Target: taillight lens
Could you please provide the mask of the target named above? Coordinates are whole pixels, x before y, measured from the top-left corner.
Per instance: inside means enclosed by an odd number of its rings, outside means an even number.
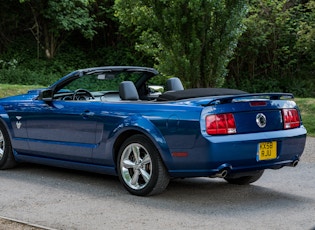
[[[236,126],[234,117],[232,113],[226,113],[228,114],[224,114],[208,115],[206,118],[206,132],[211,135],[230,134],[235,134],[236,132]]]
[[[251,103],[250,101],[250,106],[254,107],[259,106],[266,106],[267,104],[267,102],[265,101],[252,101]]]
[[[295,128],[300,126],[300,117],[298,111],[295,109],[283,109],[282,112],[284,127],[284,129],[290,129]]]

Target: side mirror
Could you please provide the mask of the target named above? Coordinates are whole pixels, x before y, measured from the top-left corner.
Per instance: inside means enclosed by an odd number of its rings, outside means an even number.
[[[47,90],[42,90],[44,91],[40,92],[38,99],[38,100],[42,100],[46,102],[49,102],[53,100],[53,90],[49,89],[45,89]]]

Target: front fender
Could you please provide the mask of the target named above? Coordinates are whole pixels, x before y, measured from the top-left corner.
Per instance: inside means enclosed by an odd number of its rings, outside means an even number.
[[[20,128],[22,129],[16,129],[14,125],[18,125],[18,122],[13,120],[13,122],[10,118],[3,106],[0,106],[0,121],[5,127],[8,132],[12,147],[16,156],[17,152],[22,152],[29,149],[29,145],[27,139],[27,134],[26,129]]]

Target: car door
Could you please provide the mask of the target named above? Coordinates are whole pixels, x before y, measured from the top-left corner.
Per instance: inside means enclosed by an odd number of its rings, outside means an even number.
[[[85,101],[67,101],[57,100],[48,103],[40,100],[35,100],[33,106],[25,106],[25,108],[19,108],[20,114],[15,114],[20,118],[22,125],[26,126],[28,140],[30,152],[38,156],[50,157],[58,159],[64,159],[76,161],[87,162],[91,161],[92,151],[100,140],[102,129],[102,124],[95,119],[93,109],[93,103]]]

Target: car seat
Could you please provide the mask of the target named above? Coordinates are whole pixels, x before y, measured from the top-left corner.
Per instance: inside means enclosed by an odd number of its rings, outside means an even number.
[[[124,81],[120,83],[119,88],[119,95],[122,100],[139,100],[139,96],[136,88],[133,82],[131,81]]]

